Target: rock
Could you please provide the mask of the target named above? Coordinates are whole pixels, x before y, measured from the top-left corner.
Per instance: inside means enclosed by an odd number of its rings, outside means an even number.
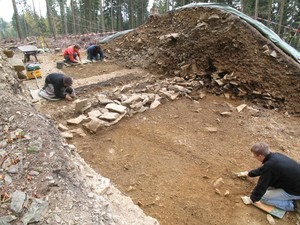
[[[219,130],[215,127],[205,127],[205,131],[206,130],[211,133],[215,133]]]
[[[11,200],[10,209],[16,213],[21,213],[23,208],[23,205],[26,199],[26,194],[23,192],[17,190],[17,191],[14,192],[11,196]]]
[[[24,216],[22,220],[24,225],[26,225],[29,223],[33,223],[41,221],[48,210],[49,203],[40,199],[35,198],[31,204],[30,207],[28,211]]]
[[[108,98],[107,97],[107,96],[103,94],[99,94],[97,95],[96,96],[96,97],[100,104],[106,104],[114,102],[110,99]]]
[[[171,85],[167,88],[169,88],[169,90],[174,90],[175,91],[187,93],[191,93],[191,90],[188,89],[179,85]]]
[[[9,166],[7,170],[8,173],[13,174],[17,174],[19,171],[19,165],[18,164],[14,164],[14,165]]]
[[[267,221],[270,223],[268,224],[275,225],[275,221],[273,217],[271,216],[273,215],[268,214],[267,217]]]
[[[87,120],[87,117],[85,115],[81,115],[76,118],[74,118],[67,120],[67,124],[76,125],[80,124],[82,121]]]
[[[116,120],[120,115],[119,113],[107,112],[105,113],[98,118],[106,120],[111,121]]]
[[[43,142],[40,136],[38,139],[33,141],[30,143],[29,144],[27,151],[28,152],[37,152],[41,151]]]
[[[229,190],[226,190],[224,194],[224,196],[229,196],[230,194]]]
[[[125,106],[112,103],[110,103],[106,105],[105,108],[111,111],[117,112],[121,114],[125,112],[127,108]]]
[[[216,188],[215,191],[216,194],[221,195],[222,195],[219,189]]]
[[[246,108],[248,106],[246,104],[242,104],[236,107],[236,108],[238,112],[240,112]]]
[[[218,187],[222,185],[223,183],[224,185],[224,181],[223,178],[218,178],[213,184],[214,187]]]
[[[101,111],[97,109],[95,110],[90,111],[92,112],[88,112],[89,119],[90,118],[97,118],[103,113],[99,112]]]
[[[135,94],[133,95],[128,98],[123,100],[122,103],[122,104],[126,105],[130,105],[138,101],[141,101],[142,100],[141,95]]]
[[[12,215],[6,215],[8,216],[4,216],[0,217],[0,225],[10,225],[12,221],[16,220],[16,217]]]
[[[158,107],[161,103],[160,101],[156,100],[155,100],[151,103],[150,108],[150,109],[154,109]]]
[[[78,128],[77,129],[73,129],[69,131],[80,136],[81,137],[85,137],[86,135],[84,131],[82,130],[84,129]]]
[[[223,115],[222,116],[226,117],[230,117],[232,114],[231,112],[223,112],[219,114]]]
[[[70,132],[69,132],[65,131],[67,132],[61,132],[60,135],[64,138],[68,139],[72,139],[73,138],[73,134]]]
[[[58,126],[58,129],[62,131],[67,131],[68,129],[69,128],[60,123]]]
[[[84,124],[84,127],[92,133],[96,133],[99,129],[100,128],[104,126],[105,126],[106,122],[105,122],[101,120],[96,118],[92,118],[88,123]]]
[[[74,101],[75,105],[75,113],[81,112],[81,111],[87,104],[87,99],[81,99],[83,100],[78,99]]]
[[[11,175],[10,177],[7,173],[4,178],[5,183],[8,187],[12,182],[12,180]],[[0,224],[1,224],[1,223],[0,222]]]
[[[276,51],[272,51],[270,55],[271,56],[275,58],[277,58],[277,54]]]
[[[31,176],[38,176],[40,173],[37,171],[31,170],[28,174]]]
[[[0,149],[3,148],[5,148],[7,146],[7,142],[3,140],[1,141],[0,142]]]

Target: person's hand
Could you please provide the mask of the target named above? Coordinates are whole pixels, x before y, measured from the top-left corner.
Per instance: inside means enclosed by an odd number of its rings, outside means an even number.
[[[241,198],[244,204],[248,205],[253,203],[253,202],[249,196],[242,196]]]
[[[238,178],[239,177],[247,177],[248,175],[248,171],[243,171],[245,172],[239,172],[236,174]]]
[[[71,101],[72,101],[72,97],[71,96],[67,94],[65,97],[66,100]]]

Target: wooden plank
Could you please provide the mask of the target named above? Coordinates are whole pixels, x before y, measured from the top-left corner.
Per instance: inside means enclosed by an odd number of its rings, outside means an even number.
[[[254,205],[254,206],[272,215],[273,216],[274,216],[281,219],[285,215],[286,211],[280,209],[274,206],[268,205],[263,203],[259,201],[252,204]]]

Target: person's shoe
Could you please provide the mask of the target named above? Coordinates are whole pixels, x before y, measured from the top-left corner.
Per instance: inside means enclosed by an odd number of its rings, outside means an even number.
[[[300,200],[293,200],[294,207],[294,211],[300,215]]]

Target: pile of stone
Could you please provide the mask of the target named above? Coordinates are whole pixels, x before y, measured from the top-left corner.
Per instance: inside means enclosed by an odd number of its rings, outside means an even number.
[[[65,124],[58,124],[58,128],[61,132],[62,138],[71,139],[76,135],[82,137],[86,136],[86,131],[90,133],[97,133],[100,129],[111,126],[117,123],[124,117],[130,117],[137,113],[142,113],[147,110],[154,109],[163,103],[163,102],[172,101],[181,97],[187,98],[193,101],[197,101],[205,97],[208,91],[205,87],[206,82],[196,78],[197,77],[187,79],[180,77],[175,77],[157,81],[151,78],[147,78],[138,82],[139,83],[128,84],[110,91],[107,90],[97,94],[93,97],[89,99],[78,99],[74,102],[72,107],[73,117],[65,121]],[[239,88],[239,85],[233,81],[235,76],[226,74],[221,79],[216,72],[216,74],[212,74],[212,78],[209,82],[217,88],[223,88],[223,90],[232,90],[229,88]],[[224,92],[224,97],[228,99],[233,98],[230,92]],[[243,104],[235,109],[239,112],[243,110],[247,105]],[[221,116],[230,116],[231,112],[223,112]]]

